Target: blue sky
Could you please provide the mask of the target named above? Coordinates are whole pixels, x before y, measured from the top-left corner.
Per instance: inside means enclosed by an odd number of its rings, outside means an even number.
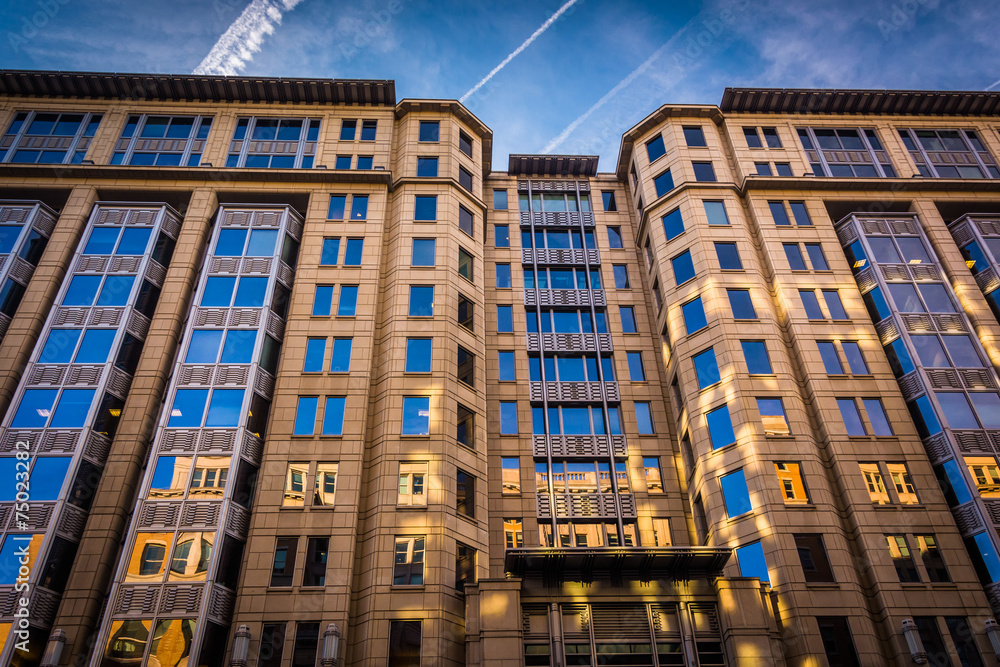
[[[710,0],[699,2],[639,2],[632,0],[578,0],[466,102],[468,107],[495,131],[494,167],[505,171],[508,153],[580,153],[601,155],[600,170],[613,171],[622,132],[664,103],[719,103],[725,86],[877,88],[981,90],[1000,85],[1000,6],[996,0]],[[566,4],[567,0],[481,2],[406,0],[253,0],[272,9],[257,51],[247,54],[238,70],[243,75],[395,79],[398,97],[461,98]],[[4,21],[0,60],[2,68],[178,73],[195,71],[251,0],[0,0]]]

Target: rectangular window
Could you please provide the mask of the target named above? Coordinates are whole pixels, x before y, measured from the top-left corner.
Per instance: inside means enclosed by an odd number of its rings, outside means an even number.
[[[855,399],[836,399],[848,436],[863,436],[867,435],[865,428],[860,416]]]
[[[735,290],[729,289],[727,293],[730,303],[734,319],[746,319],[748,320],[757,319],[757,317],[750,294],[748,290]]]
[[[497,305],[497,329],[498,333],[513,333],[513,311],[512,306],[506,305]]]
[[[335,159],[335,169],[340,170],[349,170],[351,167],[353,156],[351,155],[337,155]]]
[[[620,306],[619,309],[623,333],[637,333],[635,314],[633,306]]]
[[[861,663],[855,650],[847,617],[816,617],[828,664],[832,666],[851,667],[860,667]]]
[[[364,238],[348,238],[346,244],[344,260],[344,266],[361,266],[362,262]]]
[[[438,177],[438,157],[417,157],[417,177]]]
[[[325,537],[308,537],[305,568],[302,586],[324,586],[329,549],[329,538]]]
[[[475,449],[475,412],[460,403],[457,406],[456,433],[456,439],[458,443],[471,449]]]
[[[500,401],[500,431],[501,435],[518,435],[518,414],[516,401]]]
[[[457,361],[457,371],[456,376],[459,381],[471,387],[475,386],[474,385],[475,357],[476,356],[461,346],[458,346]]]
[[[647,155],[650,163],[654,162],[665,154],[665,147],[662,135],[657,135],[656,137],[646,142]]]
[[[755,175],[762,176],[772,176],[772,173],[770,165],[768,162],[755,162]]]
[[[503,494],[521,494],[521,489],[520,476],[519,459],[515,457],[509,458],[502,458],[502,477],[501,481]]]
[[[331,195],[329,205],[327,218],[331,220],[343,220],[346,212],[346,195]]]
[[[329,316],[331,312],[334,285],[316,285],[312,315],[317,316]]]
[[[768,375],[773,373],[766,346],[765,341],[741,341],[742,349],[749,373],[753,375]]]
[[[728,405],[724,405],[706,413],[705,417],[713,450],[735,443],[736,439]]]
[[[763,146],[756,127],[744,127],[743,131],[748,147],[753,148],[762,148]]]
[[[781,148],[782,144],[778,135],[776,128],[766,128],[762,128],[762,133],[766,141],[767,146],[770,148]]]
[[[893,433],[883,406],[881,400],[877,398],[863,398],[862,400],[873,434],[877,436],[891,436]]]
[[[346,373],[350,372],[350,367],[353,343],[353,338],[335,338],[333,344],[333,348],[330,369],[334,373]]]
[[[393,585],[424,585],[424,561],[425,537],[396,537],[395,542],[395,552],[393,574]],[[398,664],[391,661],[393,665]]]
[[[920,581],[917,569],[904,535],[885,535],[890,556],[900,582],[909,583]]]
[[[419,125],[418,142],[438,142],[440,137],[440,125],[439,121],[420,121]]]
[[[833,320],[845,320],[849,319],[845,309],[840,298],[837,290],[822,290],[828,311],[829,311]]]
[[[799,294],[806,312],[808,319],[813,320],[823,320],[825,317],[820,307],[816,294],[814,290],[799,290]]]
[[[740,576],[745,577],[755,577],[764,582],[769,582],[769,577],[765,558],[761,542],[757,541],[735,549],[735,552],[739,568]]]
[[[790,427],[785,414],[781,398],[757,398],[756,400],[759,413],[760,414],[765,435],[791,435]]]
[[[401,462],[399,469],[397,501],[397,505],[416,506],[423,506],[427,504],[426,489],[426,482],[428,467],[427,463],[415,463]]]
[[[467,170],[461,166],[459,166],[459,184],[463,187],[471,192],[473,188],[473,178],[472,173]]]
[[[16,114],[14,120],[5,134],[5,138],[11,145],[2,161],[14,163],[34,163],[47,164],[68,163],[77,164],[82,163],[93,137],[102,118],[102,114],[21,112]]]
[[[684,224],[681,213],[678,207],[662,217],[662,221],[667,240],[671,240],[684,232]]]
[[[308,471],[308,463],[289,463],[286,470],[285,486],[282,501],[282,506],[287,507],[302,507],[305,503],[305,488]]]
[[[411,261],[411,266],[435,266],[436,239],[432,238],[414,238],[412,242]]]
[[[429,407],[430,397],[411,397],[403,397],[402,435],[410,435],[425,436],[430,434],[430,412]]]
[[[886,466],[898,498],[902,504],[917,504],[919,501],[907,469],[905,463],[887,463]]]
[[[390,621],[388,663],[393,667],[421,667],[421,620],[414,621]]]
[[[198,166],[212,122],[211,117],[173,116],[147,116],[131,115],[128,119],[117,146],[118,150],[112,155],[111,164],[125,164],[141,166]],[[78,148],[85,148],[87,143],[82,141]],[[67,137],[69,133],[57,133]]]
[[[690,335],[708,326],[701,298],[700,296],[690,301],[682,304],[681,309],[685,324],[687,334]]]
[[[808,270],[798,244],[792,244],[783,244],[784,251],[791,270],[794,271],[803,271]]]
[[[467,583],[472,584],[477,582],[476,571],[477,550],[458,541],[456,555],[456,582],[455,586],[458,590],[463,591]]]
[[[471,137],[464,132],[459,131],[459,137],[458,146],[460,151],[469,157],[472,158],[473,142]]]
[[[775,224],[779,226],[790,226],[791,222],[786,211],[783,201],[769,201],[768,204],[770,212]]]
[[[315,426],[318,403],[318,397],[299,397],[297,405],[293,435],[313,435],[315,431]]]
[[[275,587],[291,586],[295,565],[298,537],[279,537],[276,542],[273,558],[270,586]]]
[[[821,244],[815,243],[806,243],[805,245],[813,270],[820,271],[825,271],[829,270],[829,266],[823,252]]]
[[[693,356],[693,362],[696,372],[699,389],[704,389],[719,382],[721,378],[716,356],[713,347],[706,350]]]
[[[890,503],[889,496],[885,486],[881,472],[877,463],[858,463],[872,503],[881,505]]]
[[[356,313],[358,290],[358,285],[341,285],[340,292],[337,315],[343,317],[354,317]]]
[[[316,664],[319,639],[319,622],[299,622],[297,625],[296,634],[292,657],[291,667],[312,667]]]
[[[689,280],[693,279],[696,275],[690,250],[687,250],[682,253],[672,258],[671,263],[674,275],[676,285],[680,285]]]
[[[746,482],[744,471],[740,469],[719,478],[724,502],[726,507],[728,517],[733,518],[751,512],[752,507]]]
[[[619,249],[623,248],[623,240],[621,230],[621,228],[616,226],[609,226],[607,228],[609,240],[609,249]]]
[[[817,345],[827,374],[834,375],[844,374],[844,370],[839,356],[837,352],[835,343],[828,341],[817,341]]]
[[[921,557],[921,561],[927,573],[929,581],[936,583],[941,582],[950,582],[950,576],[944,562],[941,551],[934,535],[915,535],[914,538]]]
[[[239,119],[230,144],[226,167],[267,168],[312,168],[315,155],[320,124],[320,119],[257,117],[245,117]],[[250,150],[261,151],[255,153]]]
[[[692,165],[694,172],[696,181],[701,182],[713,182],[717,181],[712,162],[693,162]]]
[[[324,238],[321,253],[321,259],[320,264],[327,266],[335,266],[338,261],[340,245],[340,237],[336,238]]]
[[[367,195],[354,195],[352,198],[351,221],[366,220],[367,216],[369,198]]]
[[[645,381],[646,379],[641,352],[628,352],[626,353],[630,376],[630,381]]]
[[[778,176],[783,177],[792,177],[793,173],[791,168],[790,163],[784,162],[775,162],[775,168]]]
[[[651,406],[649,402],[634,402],[638,434],[643,435],[651,435],[655,434],[651,410]]]
[[[308,338],[305,358],[303,372],[322,372],[324,368],[326,342],[326,338]]]
[[[508,225],[494,225],[494,244],[496,248],[509,248],[510,244],[509,239],[509,229]]]
[[[360,139],[362,141],[374,141],[376,138],[377,124],[377,120],[363,120]]]
[[[414,207],[414,220],[419,222],[424,221],[436,221],[437,217],[437,195],[416,195]]]
[[[468,251],[461,247],[459,248],[458,267],[458,274],[469,281],[474,281],[474,258]]]
[[[433,316],[434,300],[434,286],[422,285],[411,285],[410,288],[408,313],[410,317],[428,317]]]
[[[706,147],[707,145],[702,127],[698,126],[685,126],[682,128],[686,143],[687,147]]]
[[[789,204],[796,222],[797,226],[812,226],[812,222],[804,202],[796,201],[791,201]]]
[[[327,397],[326,401],[323,424],[323,435],[328,436],[338,436],[343,435],[343,431],[346,397]]]
[[[660,197],[671,191],[674,187],[673,179],[669,169],[664,172],[654,177],[654,186],[657,197]]]
[[[517,376],[516,371],[515,353],[512,351],[504,351],[502,350],[498,352],[498,367],[499,381],[516,381]]]
[[[342,141],[353,141],[356,135],[357,119],[343,119],[339,139]]]
[[[282,657],[285,641],[286,623],[278,624],[264,624],[262,628],[260,649],[257,663],[259,667],[281,667],[282,663]]]
[[[664,493],[663,482],[659,460],[657,457],[644,457],[643,460],[645,481],[646,480],[647,493]]]
[[[465,296],[460,294],[459,297],[457,311],[457,320],[460,325],[470,331],[474,331],[474,317],[475,307],[473,302]]]
[[[809,504],[809,499],[801,471],[801,467],[799,463],[787,462],[774,462],[777,477],[782,489],[783,496],[785,504]]]
[[[709,200],[704,200],[703,205],[709,225],[716,225],[725,226],[730,224],[724,203],[723,201]]]
[[[797,534],[793,536],[806,582],[810,583],[821,582],[835,582],[834,576],[825,549],[822,534]]]
[[[474,237],[474,215],[470,210],[460,205],[459,208],[459,229],[471,237]]]
[[[627,265],[613,265],[613,271],[615,286],[616,289],[625,289],[629,288],[629,281]]]
[[[506,549],[523,548],[523,520],[520,518],[504,518],[504,531],[505,545]]]
[[[509,263],[497,263],[495,266],[495,286],[498,288],[511,288],[511,269]]]
[[[602,191],[602,196],[603,210],[607,212],[617,211],[615,196],[614,191]]]
[[[714,245],[720,265],[720,268],[724,270],[742,270],[743,268],[736,243],[722,243],[716,242]]]
[[[476,502],[475,497],[475,477],[460,469],[456,472],[456,509],[459,514],[474,518]]]

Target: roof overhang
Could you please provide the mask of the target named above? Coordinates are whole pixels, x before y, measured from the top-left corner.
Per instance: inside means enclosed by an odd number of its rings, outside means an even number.
[[[544,177],[557,176],[590,177],[597,175],[598,156],[562,155],[541,155],[509,154],[508,174],[516,176],[533,176]]]
[[[484,171],[488,174],[491,170],[493,133],[491,129],[457,100],[434,100],[405,98],[396,105],[395,115],[398,120],[410,112],[432,111],[453,114],[473,130],[482,140],[482,160]]]
[[[718,107],[705,105],[664,105],[646,117],[623,134],[619,151],[619,156],[616,168],[616,174],[620,180],[626,180],[627,173],[635,141],[653,128],[672,118],[708,119],[717,124],[722,124],[722,115]]]
[[[968,116],[995,115],[1000,111],[1000,92],[972,91],[915,91],[897,90],[725,88],[720,109],[725,113],[795,114],[817,114],[938,115]]]
[[[362,80],[206,76],[198,75],[136,74],[9,70],[0,70],[0,95],[17,96],[95,98],[143,101],[182,101],[335,104],[378,106],[395,104],[394,80]]]
[[[524,548],[506,550],[505,571],[514,576],[540,575],[544,577],[565,580],[583,579],[588,580],[594,577],[611,576],[647,581],[655,579],[676,579],[713,578],[720,575],[732,552],[731,548],[697,547],[645,547],[589,548]]]

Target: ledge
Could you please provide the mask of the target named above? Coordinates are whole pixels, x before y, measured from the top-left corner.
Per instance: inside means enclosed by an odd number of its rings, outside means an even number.
[[[391,185],[392,173],[387,170],[284,169],[227,168],[223,167],[156,167],[105,165],[54,164],[8,164],[0,164],[0,177],[66,178],[71,177],[90,179],[168,181],[206,181],[218,184],[245,182],[366,183]]]
[[[575,577],[589,578],[597,574],[632,577],[640,580],[663,579],[713,578],[719,576],[732,553],[731,548],[697,547],[634,547],[600,548],[576,547],[572,548],[524,548],[507,550],[504,563],[505,571],[510,575],[521,577],[527,574],[539,574],[545,576],[571,580]]]

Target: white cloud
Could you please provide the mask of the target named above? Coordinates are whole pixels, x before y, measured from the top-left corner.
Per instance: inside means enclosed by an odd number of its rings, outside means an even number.
[[[260,51],[265,36],[273,34],[276,25],[280,24],[284,12],[291,10],[303,0],[252,0],[241,14],[218,40],[209,53],[195,69],[193,74],[208,74],[232,76],[242,71],[253,58],[254,54]]]

